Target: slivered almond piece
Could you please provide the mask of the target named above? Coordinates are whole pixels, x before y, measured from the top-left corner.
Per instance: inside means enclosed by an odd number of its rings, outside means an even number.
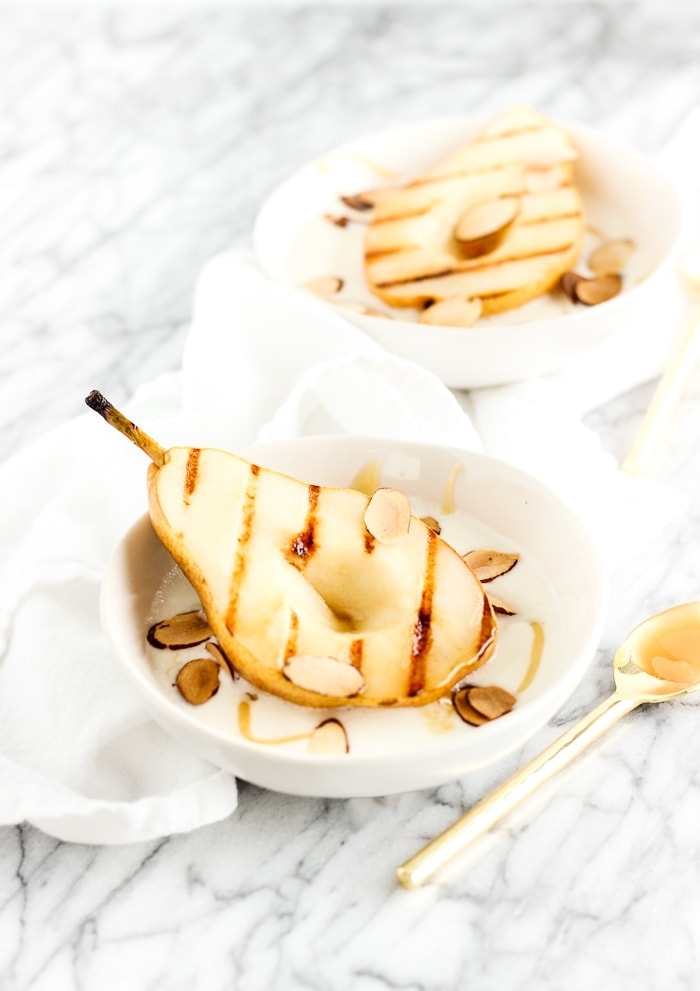
[[[218,643],[211,641],[207,643],[205,648],[210,654],[219,664],[223,668],[229,672],[233,680],[237,680],[239,675],[235,668]]]
[[[576,291],[577,284],[585,278],[574,271],[567,271],[561,276],[560,283],[560,287],[567,297],[573,302],[578,302]]]
[[[456,712],[463,721],[475,726],[483,725],[489,721],[489,719],[473,707],[469,700],[470,687],[464,687],[453,694],[453,704]]]
[[[155,623],[148,631],[147,640],[153,646],[159,649],[168,649],[175,650],[198,645],[209,639],[213,634],[203,613],[199,610],[192,610]]]
[[[364,687],[364,678],[358,669],[349,664],[329,656],[303,655],[292,655],[287,660],[282,670],[284,677],[297,686],[313,692],[331,697],[352,697],[358,695]]]
[[[505,197],[480,204],[466,211],[455,224],[453,235],[461,255],[466,258],[475,258],[491,252],[499,245],[518,215],[520,208],[519,198]]]
[[[408,535],[411,516],[410,502],[405,494],[399,490],[388,487],[381,487],[374,492],[366,508],[364,516],[364,522],[370,534],[381,543],[393,543]]]
[[[326,213],[323,218],[325,219],[335,226],[342,228],[347,227],[350,222],[350,218],[346,216],[341,215],[337,215]]]
[[[308,280],[301,287],[324,299],[331,297],[342,289],[344,283],[342,277],[330,276],[322,276]]]
[[[468,693],[468,701],[472,708],[490,720],[497,718],[509,711],[513,708],[516,702],[516,698],[504,689],[498,686],[473,686]]]
[[[330,718],[316,725],[309,740],[308,749],[310,753],[331,755],[338,754],[345,754],[349,752],[349,741],[343,724],[335,718]]]
[[[431,516],[424,516],[426,517],[421,517],[421,521],[432,530],[432,531],[438,535],[440,535],[441,531],[441,525],[437,519]]]
[[[590,306],[597,305],[610,299],[619,294],[622,288],[622,280],[620,275],[602,275],[592,279],[582,279],[576,285],[576,297],[579,302]]]
[[[509,712],[514,706],[517,700],[512,694],[497,686],[465,686],[454,693],[452,699],[455,710],[462,720],[474,726],[483,725]]]
[[[352,195],[344,195],[340,197],[341,200],[348,208],[360,211],[364,211],[371,210],[374,205],[371,201],[363,198],[362,194],[356,194]]]
[[[509,553],[491,550],[485,550],[477,549],[469,552],[462,556],[464,560],[482,583],[486,583],[510,571],[520,559],[518,554]]]
[[[601,244],[591,255],[588,262],[591,271],[600,276],[611,275],[619,275],[624,271],[635,248],[634,242],[629,239],[618,239]]]
[[[516,614],[516,610],[505,602],[505,601],[498,596],[489,593],[487,597],[494,611],[498,614],[511,616]]]
[[[428,306],[422,311],[419,317],[419,322],[425,324],[460,327],[472,327],[478,320],[482,312],[482,303],[479,298],[467,299],[460,297],[451,297]]]
[[[215,695],[219,687],[219,664],[211,658],[196,658],[184,664],[177,674],[175,684],[182,697],[189,703],[193,705],[200,705],[206,702]]]

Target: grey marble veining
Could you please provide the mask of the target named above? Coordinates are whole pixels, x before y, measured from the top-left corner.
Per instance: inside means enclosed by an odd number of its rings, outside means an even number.
[[[327,147],[393,121],[473,110],[491,112],[525,100],[555,115],[598,124],[648,152],[657,151],[700,95],[700,11],[692,4],[478,2],[461,4],[233,6],[48,10],[4,6],[0,14],[0,337],[0,457],[6,457],[82,409],[82,397],[97,385],[119,402],[159,373],[178,367],[197,272],[211,255],[227,246],[249,247],[252,221],[265,195],[291,170]],[[378,800],[326,801],[279,796],[242,784],[238,812],[230,820],[184,835],[126,847],[96,848],[61,843],[29,826],[0,829],[0,988],[6,991],[122,988],[353,991],[491,989],[693,989],[700,969],[700,719],[692,699],[634,713],[597,748],[476,845],[440,883],[412,893],[395,887],[393,867],[603,698],[611,690],[610,659],[616,644],[641,615],[700,592],[697,426],[700,413],[700,380],[696,372],[656,475],[690,493],[689,513],[615,576],[610,616],[595,664],[573,698],[531,742],[493,766],[440,789]],[[616,456],[624,454],[652,392],[649,384],[590,414],[587,421]]]

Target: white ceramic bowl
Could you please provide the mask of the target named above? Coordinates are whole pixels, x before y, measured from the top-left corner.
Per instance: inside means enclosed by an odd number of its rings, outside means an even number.
[[[101,597],[103,623],[121,665],[140,690],[155,719],[175,737],[212,762],[259,786],[294,794],[333,797],[375,796],[439,785],[495,760],[522,743],[542,726],[573,691],[595,653],[607,604],[607,579],[589,537],[567,507],[545,487],[522,472],[486,456],[444,447],[342,436],[304,439],[257,447],[252,456],[256,462],[319,484],[347,484],[365,464],[376,459],[381,467],[381,484],[398,486],[412,497],[416,510],[421,499],[440,505],[447,491],[453,491],[457,514],[465,513],[487,531],[489,542],[519,551],[522,557],[511,574],[524,567],[519,593],[495,583],[487,587],[527,604],[523,614],[501,621],[498,652],[469,680],[481,684],[499,684],[518,695],[513,711],[476,729],[460,721],[450,707],[437,702],[424,709],[311,710],[258,693],[264,738],[309,730],[327,715],[337,715],[348,730],[350,753],[336,756],[310,754],[304,741],[281,745],[253,742],[240,734],[236,708],[246,685],[222,676],[219,693],[203,706],[188,706],[172,686],[172,672],[159,672],[154,650],[146,645],[145,634],[151,624],[183,606],[197,605],[196,598],[155,535],[146,516],[138,520],[115,549],[108,564]],[[531,618],[543,622],[545,634],[541,660],[528,687],[518,690],[531,660]],[[161,597],[165,588],[176,597],[165,606]],[[446,528],[453,514],[437,513]],[[439,717],[448,708],[448,729]]]
[[[296,287],[317,276],[338,275],[347,280],[338,298],[352,299],[391,314],[394,320],[371,316],[334,306],[335,311],[354,323],[387,350],[432,370],[447,386],[458,388],[486,386],[521,380],[559,368],[591,348],[643,310],[676,244],[680,226],[680,204],[673,185],[647,157],[601,132],[579,124],[565,124],[580,153],[575,176],[582,193],[587,225],[610,238],[631,238],[636,246],[621,295],[595,307],[573,306],[561,294],[555,299],[548,296],[508,313],[484,319],[471,329],[426,326],[404,317],[405,311],[388,308],[369,293],[362,269],[364,227],[356,222],[340,229],[323,217],[349,213],[338,197],[405,180],[440,159],[479,130],[485,119],[450,117],[410,124],[360,139],[332,151],[296,172],[270,195],[258,215],[254,231],[254,246],[262,269],[273,281]],[[583,245],[582,258],[596,241]]]

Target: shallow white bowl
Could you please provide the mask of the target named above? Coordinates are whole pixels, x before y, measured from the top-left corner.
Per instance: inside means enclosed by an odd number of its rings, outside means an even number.
[[[494,540],[516,545],[531,569],[547,581],[547,616],[536,617],[545,620],[544,651],[536,674],[509,714],[475,729],[452,715],[450,731],[440,733],[421,710],[312,710],[269,698],[276,735],[302,725],[311,728],[326,715],[337,715],[346,725],[352,743],[348,755],[316,756],[302,748],[254,743],[240,734],[231,694],[241,683],[228,682],[211,701],[200,707],[188,706],[153,667],[153,651],[146,646],[145,633],[153,621],[164,616],[153,612],[158,589],[172,581],[174,563],[155,535],[146,516],[138,520],[114,550],[108,565],[101,596],[102,621],[122,666],[140,690],[155,719],[175,737],[212,762],[257,785],[287,793],[328,797],[376,796],[439,785],[493,761],[520,745],[543,725],[572,692],[594,655],[607,605],[607,578],[588,535],[566,506],[546,488],[522,472],[486,456],[445,447],[341,436],[303,439],[258,447],[252,456],[256,462],[319,484],[347,484],[367,461],[379,459],[382,484],[400,487],[416,500],[425,499],[441,504],[452,472],[456,507],[496,534]],[[500,649],[470,680],[478,684],[499,684],[511,690],[522,678],[522,659],[501,658]],[[216,719],[205,710],[216,701]],[[176,580],[192,594],[182,575]],[[353,751],[355,736],[362,744]]]
[[[328,153],[298,171],[273,192],[261,208],[254,228],[254,245],[262,270],[273,280],[287,286],[300,286],[311,278],[326,275],[342,276],[346,282],[338,298],[352,299],[393,315],[394,320],[371,316],[334,306],[335,311],[354,323],[387,350],[432,370],[448,387],[465,388],[502,384],[542,374],[563,366],[607,337],[625,322],[642,313],[677,242],[681,216],[680,203],[673,185],[646,156],[601,132],[583,125],[564,123],[581,154],[575,170],[588,226],[603,232],[605,238],[631,238],[637,245],[620,296],[594,307],[573,306],[560,294],[534,301],[508,313],[488,318],[469,329],[426,326],[404,317],[407,311],[391,310],[370,294],[362,269],[364,226],[355,222],[341,229],[322,218],[349,213],[338,197],[408,180],[474,135],[485,122],[483,118],[449,117],[414,123],[362,138]],[[595,240],[581,250],[584,258]]]

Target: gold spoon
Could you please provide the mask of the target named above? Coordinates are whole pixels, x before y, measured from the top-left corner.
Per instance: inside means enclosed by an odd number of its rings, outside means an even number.
[[[700,689],[700,600],[675,606],[645,620],[628,635],[613,659],[615,690],[611,696],[556,740],[539,755],[398,868],[397,879],[405,888],[415,888],[427,880],[459,853],[475,838],[486,831],[596,740],[622,717],[642,703],[661,702]]]
[[[681,337],[659,381],[639,429],[627,454],[620,467],[624,472],[634,475],[643,474],[648,468],[677,403],[700,357],[700,307],[696,306],[691,315],[687,328]],[[685,253],[680,266],[680,279],[687,293],[696,303],[700,302],[700,245]]]

